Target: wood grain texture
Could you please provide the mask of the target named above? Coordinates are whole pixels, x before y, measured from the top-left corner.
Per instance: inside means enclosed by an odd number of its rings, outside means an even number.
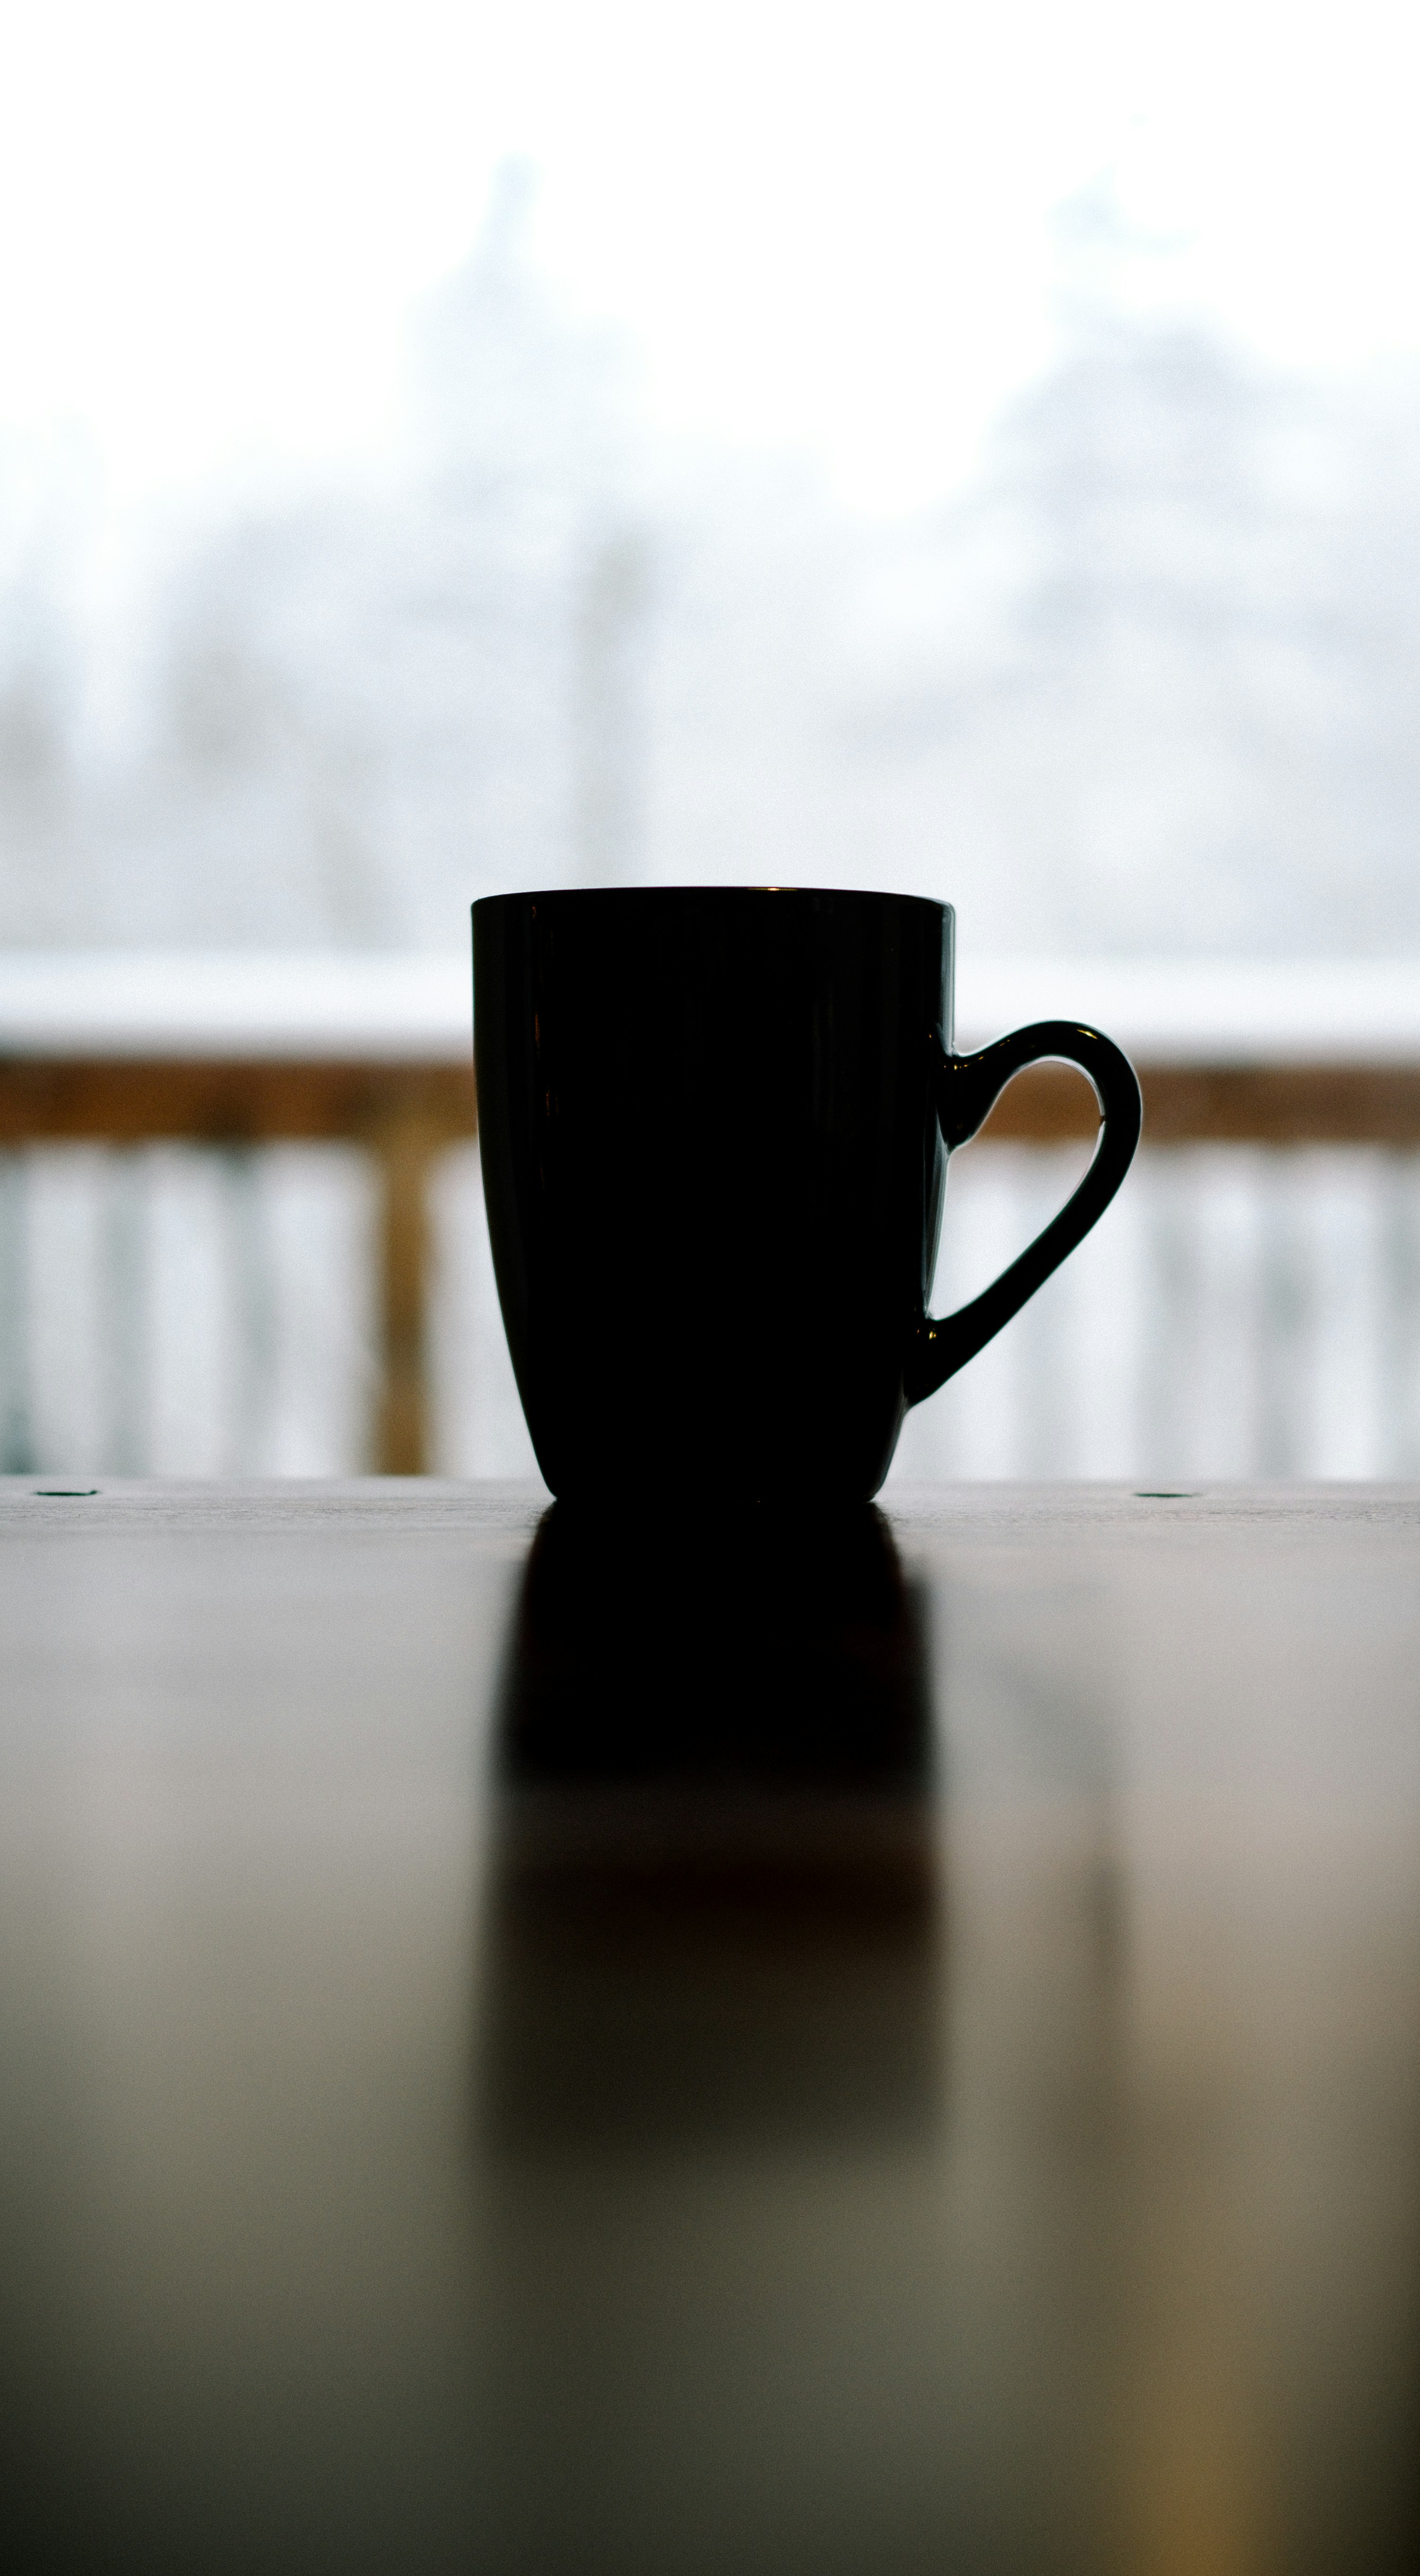
[[[446,1143],[476,1134],[476,1102],[472,1066],[234,1058],[229,1060],[119,1058],[0,1061],[0,1144],[15,1145],[84,1140],[124,1144],[173,1139],[218,1147],[282,1141],[368,1141],[391,1124],[415,1119]]]

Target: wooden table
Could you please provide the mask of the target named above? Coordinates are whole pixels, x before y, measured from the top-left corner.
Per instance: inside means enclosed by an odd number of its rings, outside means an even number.
[[[1112,1489],[922,1489],[854,1525],[695,1528],[665,1494],[581,1528],[523,1489],[412,1485],[120,1488],[64,1497],[12,1480],[0,1495],[0,2190],[0,2528],[17,2571],[472,2571],[495,2576],[855,2576],[1407,2569],[1420,2558],[1420,1491],[1344,1488],[1143,1497]]]

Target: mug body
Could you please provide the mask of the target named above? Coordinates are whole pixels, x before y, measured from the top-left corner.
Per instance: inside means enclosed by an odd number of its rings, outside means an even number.
[[[684,1498],[757,1501],[790,1495],[833,1504],[870,1498],[887,1473],[907,1403],[903,1378],[934,1268],[946,1164],[933,1095],[933,1030],[952,1043],[952,908],[884,893],[765,889],[601,889],[493,897],[474,905],[475,1044],[483,1178],[497,1283],[515,1373],[540,1468],[555,1495],[576,1499],[672,1479]]]

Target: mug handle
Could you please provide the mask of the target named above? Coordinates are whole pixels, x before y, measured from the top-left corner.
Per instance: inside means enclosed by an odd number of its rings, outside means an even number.
[[[1102,1118],[1093,1161],[1071,1197],[1046,1227],[989,1287],[951,1316],[919,1322],[905,1375],[904,1391],[911,1406],[934,1392],[984,1346],[1017,1312],[1084,1237],[1114,1197],[1133,1159],[1142,1124],[1142,1093],[1133,1067],[1114,1042],[1088,1026],[1049,1020],[1010,1033],[974,1055],[959,1055],[948,1048],[940,1026],[932,1031],[937,1116],[948,1155],[975,1136],[1006,1083],[1028,1065],[1051,1058],[1075,1065],[1087,1076],[1095,1092]]]

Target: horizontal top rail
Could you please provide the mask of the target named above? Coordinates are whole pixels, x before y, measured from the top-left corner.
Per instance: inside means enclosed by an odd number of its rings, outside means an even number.
[[[380,1153],[394,1136],[417,1140],[426,1156],[477,1135],[477,1108],[472,1063],[272,1057],[31,1056],[0,1058],[0,1149],[85,1141],[123,1146],[175,1140],[218,1148],[282,1142],[353,1142]],[[1218,1144],[1267,1146],[1366,1145],[1420,1150],[1420,1065],[1208,1065],[1159,1063],[1137,1058],[1144,1096],[1144,1136],[1151,1146]],[[1075,1069],[1047,1063],[1026,1070],[1003,1092],[981,1133],[982,1141],[1051,1144],[1094,1135],[1098,1121],[1090,1088]]]
[[[87,1141],[125,1145],[172,1140],[223,1148],[280,1142],[353,1142],[376,1148],[392,1130],[420,1133],[432,1150],[476,1135],[476,1101],[472,1063],[273,1057],[77,1056],[0,1057],[0,1146]]]
[[[467,1064],[471,1045],[471,976],[466,954],[53,953],[12,951],[0,956],[0,1057],[229,1059]],[[1420,959],[1260,962],[1207,959],[1127,960],[973,956],[968,941],[958,979],[958,1044],[968,1048],[1032,1020],[1064,1017],[1099,1025],[1141,1061],[1172,1066],[1420,1065]]]
[[[473,1064],[347,1064],[329,1059],[102,1056],[23,1056],[0,1062],[0,1149],[47,1144],[331,1144],[344,1140],[379,1152],[392,1136],[411,1136],[427,1155],[478,1135]],[[1420,1150],[1420,1066],[1361,1064],[1202,1065],[1141,1063],[1145,1141],[1153,1146],[1366,1144]],[[989,1144],[1060,1144],[1092,1137],[1099,1118],[1087,1083],[1063,1064],[1038,1064],[1010,1083],[981,1130]]]

